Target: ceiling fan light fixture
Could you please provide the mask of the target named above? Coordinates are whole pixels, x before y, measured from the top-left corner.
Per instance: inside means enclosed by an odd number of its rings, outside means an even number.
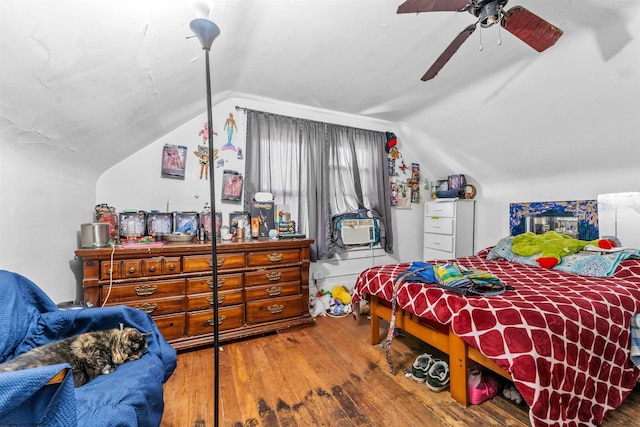
[[[501,6],[496,2],[486,3],[482,8],[478,17],[480,24],[482,28],[487,28],[499,22],[500,18]]]

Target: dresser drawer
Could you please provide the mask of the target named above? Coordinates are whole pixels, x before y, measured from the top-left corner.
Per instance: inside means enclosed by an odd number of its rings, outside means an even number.
[[[121,265],[122,271],[122,278],[136,278],[142,276],[142,260],[138,259],[134,259],[132,260],[125,260],[121,261],[122,267]]]
[[[424,232],[429,233],[435,233],[453,235],[454,225],[454,219],[449,218],[426,217],[424,224]]]
[[[116,279],[121,279],[121,261],[113,261],[115,262],[107,261],[102,261],[100,264],[100,279],[109,279],[111,278]]]
[[[213,319],[213,309],[187,313],[187,335],[192,336],[208,334],[212,334],[214,326]],[[218,327],[219,331],[227,330],[243,326],[244,322],[244,314],[243,305],[238,306],[226,307],[218,309]]]
[[[204,294],[190,295],[187,298],[187,310],[192,311],[205,309],[209,309],[213,307],[213,293],[202,293]],[[218,303],[219,307],[227,306],[244,303],[242,290],[234,290],[232,291],[218,292]]]
[[[302,295],[276,298],[265,300],[246,302],[247,310],[247,323],[258,323],[298,316],[302,314]]]
[[[196,255],[192,256],[187,256],[183,257],[183,272],[195,272],[212,271],[212,266],[211,261],[212,257],[209,255]],[[231,253],[227,254],[217,254],[217,266],[218,270],[241,268],[245,266],[245,257],[244,253]]]
[[[257,266],[267,266],[300,262],[300,251],[296,249],[290,250],[267,251],[253,252],[248,253],[248,266],[252,267]]]
[[[300,281],[301,276],[300,273],[300,268],[296,267],[291,267],[293,268],[268,269],[245,273],[245,288],[257,285],[274,284],[289,282]]]
[[[184,313],[179,314],[156,316],[153,319],[162,334],[166,340],[170,341],[175,339],[182,338],[185,334],[185,317]]]
[[[146,300],[131,301],[126,303],[127,306],[141,310],[153,316],[160,315],[182,312],[185,310],[185,296],[178,296],[174,297],[158,298]],[[115,304],[106,304],[109,305],[117,305]]]
[[[425,205],[425,216],[432,216],[447,217],[451,218],[455,217],[455,202],[426,202]]]
[[[250,301],[280,297],[282,296],[295,295],[300,293],[300,282],[290,282],[290,283],[262,285],[245,288],[245,297],[246,301]]]
[[[142,268],[141,275],[144,276],[155,276],[163,274],[162,266],[163,262],[163,258],[159,257],[154,257],[150,258],[141,260],[141,270]]]
[[[233,274],[226,274],[218,275],[217,280],[217,284],[218,290],[223,291],[234,289],[241,289],[243,285],[243,273],[235,273]],[[213,278],[210,276],[206,277],[192,278],[187,279],[187,294],[197,294],[211,291],[213,288]]]
[[[129,301],[147,299],[152,299],[160,297],[177,296],[184,296],[185,288],[185,283],[184,279],[146,282],[140,282],[135,284],[121,285],[115,285],[110,288],[107,284],[101,287],[101,301],[104,301],[109,294],[108,303],[124,302]]]
[[[432,234],[424,234],[424,247],[432,249],[436,249],[442,251],[449,252],[453,252],[453,236],[448,235]]]
[[[181,273],[181,261],[180,257],[164,257],[162,265],[162,270],[164,275],[171,274],[177,274]]]
[[[437,263],[442,263],[451,260],[455,258],[453,252],[441,251],[436,249],[424,248],[423,253],[423,259],[426,261],[433,261]]]

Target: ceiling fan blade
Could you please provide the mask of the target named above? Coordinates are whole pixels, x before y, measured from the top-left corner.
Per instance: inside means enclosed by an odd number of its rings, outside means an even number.
[[[516,6],[505,12],[502,25],[507,30],[537,51],[541,52],[554,45],[563,33],[563,31],[555,26],[524,8],[520,6]]]
[[[398,14],[405,13],[414,13],[440,11],[457,11],[464,10],[466,6],[468,6],[470,0],[407,0],[399,6],[397,12]]]
[[[423,82],[434,78],[443,67],[450,59],[459,48],[476,29],[476,25],[475,23],[465,28],[450,44],[427,71],[421,79]]]

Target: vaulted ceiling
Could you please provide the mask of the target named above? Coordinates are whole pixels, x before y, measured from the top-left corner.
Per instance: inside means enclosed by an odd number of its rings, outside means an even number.
[[[205,110],[203,52],[189,29],[190,20],[205,15],[216,21],[222,30],[211,51],[214,103],[229,97],[268,99],[395,122],[398,135],[426,157],[435,153],[481,176],[488,161],[499,157],[508,164],[491,172],[506,177],[523,173],[522,163],[510,164],[510,160],[521,159],[554,171],[596,167],[612,146],[618,153],[609,167],[631,168],[639,159],[637,146],[640,130],[640,5],[637,0],[511,0],[507,8],[520,4],[565,31],[557,44],[541,54],[497,26],[475,32],[433,81],[421,82],[420,77],[457,34],[476,19],[468,13],[440,12],[400,15],[395,12],[402,0],[233,0],[198,3],[163,0],[0,0],[0,141],[33,156],[43,154],[51,160],[77,165],[99,173]]]

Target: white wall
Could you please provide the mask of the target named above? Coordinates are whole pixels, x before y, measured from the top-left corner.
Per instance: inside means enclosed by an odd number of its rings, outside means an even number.
[[[95,196],[95,178],[90,172],[63,162],[54,161],[55,156],[40,144],[25,151],[5,140],[0,145],[0,268],[22,274],[43,288],[56,303],[76,299],[81,296],[77,284],[81,273],[79,264],[72,253],[78,247],[80,223],[91,222]]]

